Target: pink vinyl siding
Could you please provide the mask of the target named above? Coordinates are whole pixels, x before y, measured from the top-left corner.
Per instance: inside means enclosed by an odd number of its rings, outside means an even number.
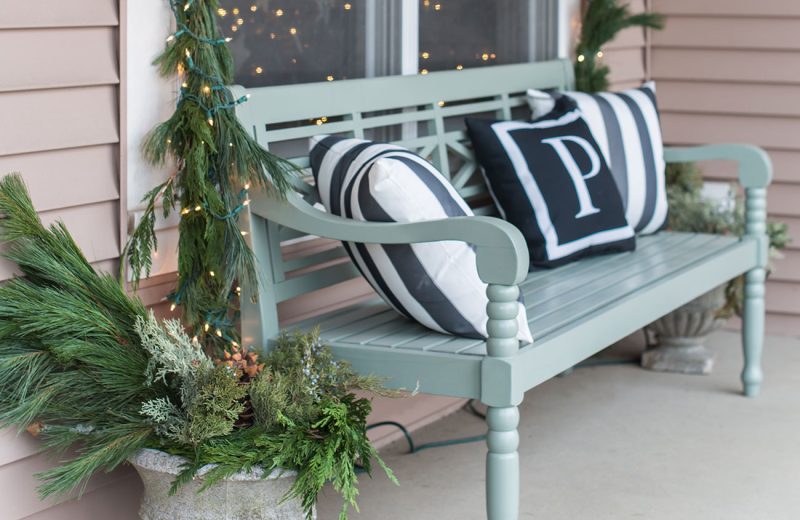
[[[35,204],[45,222],[64,221],[89,259],[98,269],[116,271],[120,248],[120,122],[119,13],[117,0],[40,0],[34,3],[17,0],[0,0],[0,174],[21,171],[29,187]],[[9,430],[0,432],[0,487],[3,491],[2,519],[77,520],[114,517],[119,520],[135,520],[140,486],[138,478],[129,470],[99,476],[91,481],[81,502],[66,499],[39,501],[34,473],[47,469],[50,463],[46,457],[36,454],[38,443],[25,433],[19,435]],[[12,276],[14,266],[0,261],[0,281]]]
[[[776,269],[767,284],[768,333],[800,335],[800,208],[797,203],[800,198],[800,66],[800,3],[795,0],[764,0],[757,2],[745,0],[653,0],[652,10],[668,14],[666,30],[652,32],[651,73],[657,83],[665,140],[674,144],[699,144],[722,141],[755,143],[767,149],[774,163],[775,179],[768,195],[768,207],[771,217],[787,222],[796,239],[783,259],[775,262]],[[707,179],[732,180],[736,174],[730,164],[710,163],[703,169]]]

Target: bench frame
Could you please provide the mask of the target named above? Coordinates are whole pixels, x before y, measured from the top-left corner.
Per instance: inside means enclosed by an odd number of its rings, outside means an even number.
[[[423,392],[479,399],[487,405],[488,445],[486,484],[487,515],[492,520],[518,519],[519,498],[518,407],[527,391],[699,295],[740,274],[746,273],[743,327],[744,368],[742,375],[745,396],[756,396],[762,381],[760,361],[763,346],[765,313],[764,292],[768,247],[766,232],[766,189],[772,177],[770,160],[763,150],[749,145],[727,144],[665,149],[667,162],[735,160],[746,197],[746,235],[734,246],[709,263],[651,287],[644,287],[632,300],[622,302],[600,319],[588,319],[555,338],[559,346],[534,344],[521,348],[516,338],[519,285],[528,273],[528,250],[521,234],[513,225],[494,217],[480,216],[411,223],[365,223],[341,218],[317,209],[314,189],[298,179],[286,200],[278,200],[265,193],[255,194],[242,222],[258,261],[261,287],[256,301],[245,286],[242,301],[243,342],[254,345],[267,345],[279,332],[277,303],[358,275],[349,263],[335,263],[296,280],[286,276],[281,255],[281,241],[305,234],[337,240],[384,244],[404,244],[448,240],[464,241],[476,246],[478,274],[489,287],[487,356],[458,356],[431,352],[334,345],[334,354],[351,362],[358,371],[389,377],[391,385],[410,388],[421,378],[432,382]],[[416,126],[428,122],[428,136],[394,140],[429,157],[467,199],[480,194],[468,180],[478,169],[463,143],[464,131],[447,129],[446,117],[493,110],[499,118],[511,119],[513,108],[524,106],[524,91],[528,88],[571,88],[574,82],[569,61],[554,61],[408,76],[252,89],[235,88],[234,97],[250,93],[250,102],[236,108],[240,119],[262,146],[323,133],[345,132],[360,138],[371,128],[402,124]],[[454,151],[467,160],[464,166],[451,174],[448,154]],[[315,258],[322,264],[337,257],[323,253]],[[295,160],[300,167],[308,167],[307,156]],[[280,124],[305,120],[305,124],[285,126]],[[324,116],[331,122],[320,125],[316,120]]]

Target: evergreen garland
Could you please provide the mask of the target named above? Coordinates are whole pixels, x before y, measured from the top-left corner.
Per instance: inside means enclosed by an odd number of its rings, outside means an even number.
[[[174,489],[194,478],[201,467],[211,463],[219,465],[203,477],[205,488],[234,473],[261,466],[267,475],[275,468],[296,470],[299,474],[286,498],[299,498],[310,520],[319,491],[329,481],[345,500],[340,519],[346,519],[349,506],[357,506],[357,463],[369,472],[373,459],[394,480],[368,439],[365,425],[372,403],[353,394],[354,389],[397,395],[383,389],[378,379],[356,375],[347,363],[334,360],[330,348],[322,344],[317,333],[283,335],[262,362],[256,352],[237,348],[217,360],[210,359],[198,342],[188,336],[177,319],[159,323],[137,298],[129,297],[117,279],[94,271],[61,222],[45,228],[40,221],[20,176],[12,174],[0,180],[0,240],[9,246],[1,255],[17,264],[25,278],[15,278],[0,287],[0,427],[15,427],[42,437],[45,449],[59,453],[75,449],[59,466],[37,475],[43,482],[39,489],[43,496],[60,495],[83,486],[93,473],[112,470],[145,446],[185,456],[188,462],[174,484]]]
[[[269,190],[279,195],[284,193],[295,170],[293,165],[261,148],[236,119],[234,107],[247,101],[246,96],[235,100],[227,87],[233,80],[232,56],[216,24],[215,13],[219,7],[217,0],[168,0],[176,22],[176,31],[167,38],[165,50],[155,61],[161,75],[169,79],[179,76],[182,81],[175,111],[169,119],[151,131],[143,144],[144,157],[157,167],[168,161],[175,163],[176,172],[146,195],[143,215],[127,246],[125,256],[130,266],[135,282],[150,273],[152,253],[157,249],[155,226],[159,204],[166,219],[174,210],[180,213],[179,236],[178,287],[170,296],[171,301],[182,308],[184,321],[204,345],[218,351],[237,342],[238,294],[237,283],[257,287],[253,255],[238,225],[239,216],[249,202],[248,191],[251,186]]]
[[[580,36],[576,49],[575,76],[577,90],[584,92],[598,92],[608,90],[609,84],[608,77],[609,67],[601,61],[603,56],[602,47],[614,38],[621,30],[633,26],[637,26],[661,29],[664,25],[664,18],[661,14],[650,13],[630,14],[628,5],[620,5],[618,0],[589,0],[583,18]]]

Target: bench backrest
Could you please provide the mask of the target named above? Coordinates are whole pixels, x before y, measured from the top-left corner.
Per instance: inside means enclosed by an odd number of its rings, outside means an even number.
[[[249,101],[236,107],[239,119],[261,145],[303,167],[308,167],[308,138],[319,134],[334,134],[394,143],[408,148],[431,161],[452,183],[478,214],[493,214],[494,210],[465,134],[463,118],[469,115],[483,115],[500,119],[528,118],[525,93],[528,88],[546,89],[550,88],[569,89],[573,84],[572,66],[566,59],[542,62],[438,72],[421,75],[385,77],[246,89],[234,87],[234,96],[250,95]],[[255,237],[261,287],[258,306],[243,304],[243,325],[250,328],[256,320],[264,340],[278,333],[277,303],[360,276],[338,243],[318,241],[313,247],[301,246],[306,235],[265,220],[251,210],[250,225]],[[297,188],[311,205],[319,201],[313,186],[298,182]]]

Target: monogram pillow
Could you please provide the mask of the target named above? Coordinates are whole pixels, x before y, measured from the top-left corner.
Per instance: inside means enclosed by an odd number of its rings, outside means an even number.
[[[627,221],[622,199],[603,155],[575,103],[566,96],[556,101],[553,111],[533,122],[466,119],[468,132],[491,194],[502,217],[520,229],[527,241],[533,266],[554,267],[591,254],[634,250],[635,244],[634,231]]]

